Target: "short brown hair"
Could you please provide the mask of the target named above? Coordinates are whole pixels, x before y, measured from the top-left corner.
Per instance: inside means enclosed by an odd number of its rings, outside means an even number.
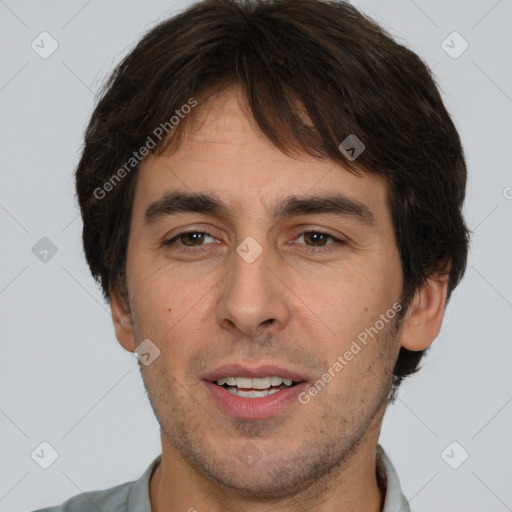
[[[347,2],[323,0],[203,0],[152,28],[120,63],[105,84],[86,131],[83,152],[76,171],[76,188],[83,221],[83,245],[92,276],[101,284],[106,301],[111,290],[118,290],[126,301],[126,254],[138,164],[127,169],[126,164],[161,126],[169,126],[169,119],[193,97],[200,100],[205,91],[220,91],[232,85],[242,86],[252,115],[265,136],[286,154],[301,152],[320,158],[329,158],[357,174],[360,170],[384,176],[388,184],[388,199],[401,259],[404,282],[402,300],[405,306],[425,280],[449,266],[448,298],[463,276],[466,266],[469,236],[462,214],[467,174],[463,149],[456,129],[444,105],[430,70],[415,53],[395,41],[387,32]],[[394,389],[406,376],[416,372],[424,351],[414,352],[401,348],[394,372]],[[150,152],[159,154],[179,144],[188,119],[187,115],[162,138],[156,141]],[[355,161],[338,149],[341,142],[353,133],[367,148]],[[108,189],[108,198],[99,197]]]

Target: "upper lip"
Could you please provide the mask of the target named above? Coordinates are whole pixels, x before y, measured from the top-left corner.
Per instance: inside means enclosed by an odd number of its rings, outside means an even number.
[[[277,376],[290,379],[295,382],[301,382],[307,380],[306,376],[296,371],[291,370],[278,366],[269,364],[257,366],[257,367],[239,364],[225,364],[201,376],[201,380],[212,382],[214,382],[223,377],[239,377],[254,378],[270,376]]]

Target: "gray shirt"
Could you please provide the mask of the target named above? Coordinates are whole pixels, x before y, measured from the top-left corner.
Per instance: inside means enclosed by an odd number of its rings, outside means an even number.
[[[59,506],[42,509],[33,512],[88,512],[99,509],[103,512],[151,512],[149,492],[149,484],[151,476],[161,461],[161,455],[158,455],[151,463],[144,473],[138,480],[126,483],[104,490],[85,493],[72,497]],[[389,458],[380,445],[377,445],[377,469],[379,477],[384,483],[386,490],[383,512],[410,512],[409,504],[402,492],[398,476]]]

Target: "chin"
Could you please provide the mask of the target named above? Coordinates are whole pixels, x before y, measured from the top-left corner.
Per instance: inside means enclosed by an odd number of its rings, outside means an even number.
[[[224,472],[208,473],[209,478],[214,480],[222,487],[229,489],[242,497],[258,499],[258,501],[273,500],[288,497],[293,493],[297,491],[297,483],[284,467],[279,476],[270,473],[262,466],[258,469],[248,470],[246,466],[241,465]],[[299,482],[300,487],[304,487],[304,481]]]
[[[200,467],[196,466],[208,479],[216,482],[219,486],[234,492],[242,497],[256,499],[260,501],[281,499],[304,490],[316,481],[325,468],[315,467],[304,465],[305,460],[299,461],[292,451],[287,454],[282,451],[272,450],[263,454],[259,450],[257,441],[244,443],[242,449],[235,448],[223,453],[212,454],[208,457],[202,457]],[[226,458],[224,453],[231,453],[230,457]]]

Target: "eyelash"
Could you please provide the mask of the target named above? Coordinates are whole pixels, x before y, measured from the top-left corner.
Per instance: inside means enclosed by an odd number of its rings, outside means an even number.
[[[305,246],[305,251],[310,253],[327,252],[338,249],[337,247],[325,249],[324,248],[328,246],[335,245],[342,246],[348,243],[325,232],[314,230],[309,230],[300,233],[298,237],[312,233],[324,236],[333,240],[333,243],[322,246]],[[172,246],[183,236],[189,234],[197,234],[210,236],[214,238],[210,233],[203,231],[186,231],[188,232],[183,232],[164,242],[164,246]],[[205,244],[197,246],[188,246],[182,245],[182,252],[197,253],[205,250]]]

